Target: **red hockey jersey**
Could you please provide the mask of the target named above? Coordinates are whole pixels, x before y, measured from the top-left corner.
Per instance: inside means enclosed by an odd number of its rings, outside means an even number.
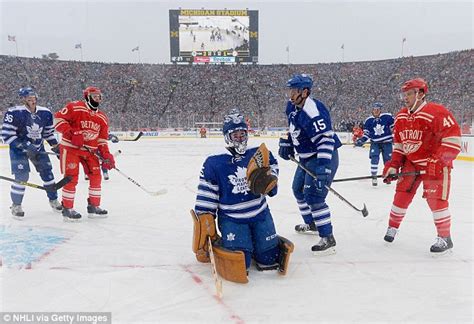
[[[427,159],[431,157],[440,158],[447,166],[452,166],[452,162],[460,152],[461,148],[461,137],[460,128],[453,116],[444,106],[435,103],[431,103],[424,102],[416,111],[412,113],[404,106],[396,117],[393,131],[394,139],[394,144],[392,158],[393,161],[400,165],[404,158],[423,168],[427,165]]]
[[[95,111],[89,108],[84,101],[75,101],[69,103],[62,109],[54,114],[55,129],[59,132],[63,134],[60,144],[72,148],[78,148],[71,144],[71,132],[80,131],[82,132],[84,139],[84,146],[90,149],[95,150],[102,146],[108,150],[107,142],[108,136],[108,120],[105,114],[99,110]]]

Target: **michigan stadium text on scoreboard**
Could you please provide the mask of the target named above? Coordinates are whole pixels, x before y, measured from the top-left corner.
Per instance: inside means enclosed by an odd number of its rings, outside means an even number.
[[[258,63],[258,10],[196,9],[179,9],[177,10],[169,10],[170,32],[170,60],[174,63],[184,62],[193,63]]]

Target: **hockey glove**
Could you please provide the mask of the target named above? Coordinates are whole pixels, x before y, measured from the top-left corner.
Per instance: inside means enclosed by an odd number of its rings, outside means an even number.
[[[105,169],[110,170],[114,168],[115,168],[115,162],[114,157],[110,152],[106,152],[102,154],[103,161],[102,159],[102,165]]]
[[[60,152],[59,145],[55,145],[51,147],[51,151],[55,153],[57,158],[60,159]]]
[[[323,165],[317,167],[315,171],[316,179],[314,179],[314,183],[316,188],[317,193],[322,193],[326,186],[328,186],[330,181],[331,171],[327,166]]]
[[[389,161],[384,165],[383,176],[383,182],[387,184],[390,184],[392,180],[393,181],[399,179],[397,178],[399,177],[394,175],[400,172],[399,171],[398,168],[392,165],[391,161]]]
[[[362,139],[357,139],[354,144],[354,145],[358,147],[362,147],[364,145],[364,141],[360,140]]]
[[[84,138],[82,132],[83,131],[72,131],[70,132],[71,144],[79,148],[81,148],[84,144]]]
[[[24,150],[26,153],[28,157],[33,163],[37,162],[38,158],[38,148],[31,143],[32,142],[27,141],[24,145]]]
[[[290,157],[294,157],[295,153],[291,138],[280,138],[279,143],[279,149],[278,153],[281,158],[285,160],[290,160]]]
[[[433,156],[429,158],[428,157],[426,171],[428,176],[433,177],[437,177],[443,173],[443,168],[446,166],[441,160],[434,156]]]

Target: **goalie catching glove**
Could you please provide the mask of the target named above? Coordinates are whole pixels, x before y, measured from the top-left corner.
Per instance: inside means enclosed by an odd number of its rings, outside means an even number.
[[[262,194],[265,195],[269,193],[277,184],[278,177],[273,174],[271,169],[269,159],[270,153],[264,143],[262,143],[251,159],[247,167],[247,171],[246,176],[248,184],[249,189],[253,194],[258,195]]]

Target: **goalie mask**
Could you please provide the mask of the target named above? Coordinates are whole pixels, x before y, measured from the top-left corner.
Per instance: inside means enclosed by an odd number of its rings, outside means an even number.
[[[232,110],[229,115],[225,115],[223,126],[223,133],[225,141],[229,148],[234,149],[236,153],[241,154],[241,155],[245,153],[247,148],[248,134],[248,126],[245,121],[243,116],[236,110]]]

